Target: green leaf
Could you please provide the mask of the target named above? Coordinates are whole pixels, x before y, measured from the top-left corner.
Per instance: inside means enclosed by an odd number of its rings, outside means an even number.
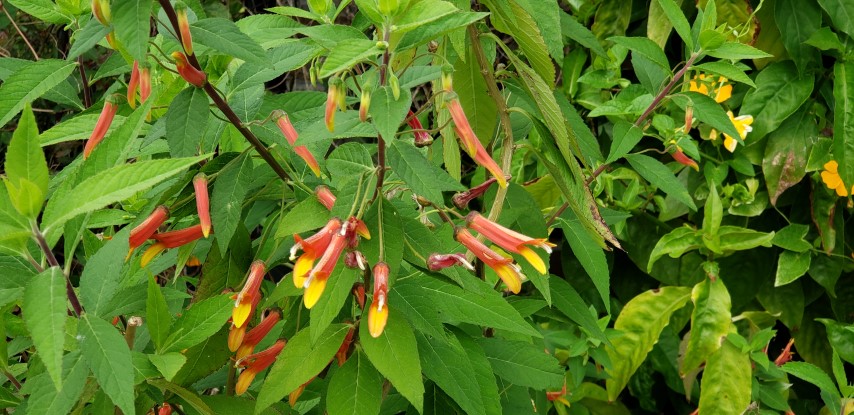
[[[851,330],[851,326],[847,326],[830,319],[815,319],[825,325],[827,332],[827,337],[834,351],[843,359],[849,362],[854,361],[854,330]],[[838,382],[838,384],[847,385],[847,382]]]
[[[399,97],[395,99],[392,87],[384,86],[378,89],[372,94],[370,110],[370,115],[373,123],[379,133],[390,143],[397,142],[395,135],[401,125],[406,117],[412,101],[410,91],[406,89],[399,90]]]
[[[809,269],[811,261],[811,255],[809,251],[800,253],[788,251],[783,251],[779,256],[775,278],[775,287],[788,284],[803,276]]]
[[[707,124],[713,128],[736,139],[740,143],[742,143],[741,137],[731,120],[718,103],[708,96],[697,92],[693,92],[689,91],[680,93],[672,96],[673,102],[677,104],[683,110],[690,106],[694,107],[694,116],[702,122]],[[753,114],[748,112],[742,107],[741,112],[747,114]]]
[[[399,52],[419,46],[431,40],[439,38],[448,33],[465,27],[487,17],[489,13],[467,12],[458,11],[452,14],[444,16],[439,19],[421,26],[409,32],[405,33],[396,47],[394,51]],[[464,32],[461,30],[456,32],[464,36]],[[361,12],[365,10],[360,8]]]
[[[208,157],[208,155],[192,158],[164,159],[144,161],[113,167],[86,179],[72,189],[67,198],[60,206],[49,204],[43,216],[42,227],[45,232],[53,228],[59,228],[68,220],[78,215],[99,209],[113,203],[127,199],[135,194],[184,171],[195,163]]]
[[[813,46],[821,50],[831,50],[844,51],[845,47],[839,39],[837,34],[827,27],[823,27],[816,30],[804,43],[808,45]]]
[[[287,212],[279,221],[279,225],[275,236],[277,239],[284,238],[291,238],[293,235],[322,227],[331,219],[330,211],[323,206],[315,197],[309,197],[296,205]]]
[[[71,412],[84,390],[89,372],[89,368],[78,350],[67,354],[63,359],[63,365],[62,382],[58,390],[52,381],[48,373],[44,372],[27,379],[25,386],[30,392],[27,402],[26,414],[66,414]]]
[[[383,378],[370,363],[362,353],[356,352],[348,358],[347,362],[334,374],[329,382],[327,393],[327,410],[330,415],[376,415],[380,413],[383,395]]]
[[[680,368],[680,374],[688,374],[695,370],[713,354],[719,350],[731,328],[731,298],[723,281],[719,278],[715,280],[706,279],[695,286],[692,291],[692,300],[694,304],[694,309],[691,316],[691,328],[689,341]]]
[[[772,57],[772,55],[754,47],[742,43],[734,42],[727,42],[716,48],[705,51],[710,56],[722,59],[736,60],[749,59],[758,59]]]
[[[402,140],[392,140],[388,146],[387,153],[387,159],[390,166],[404,181],[416,195],[422,196],[434,202],[443,200],[442,191],[456,191],[465,189],[460,183],[452,178],[449,174],[426,159],[417,148],[410,143]]]
[[[765,152],[762,162],[762,168],[771,203],[776,205],[777,200],[783,192],[799,183],[806,174],[807,154],[812,138],[818,136],[818,126],[814,118],[807,109],[803,108],[783,122],[779,128],[768,136]]]
[[[76,59],[77,57],[90,50],[108,34],[112,31],[112,27],[101,24],[96,18],[91,18],[87,24],[80,29],[74,32],[74,41],[70,48],[69,53],[66,59],[70,61]]]
[[[392,203],[384,199],[378,199],[367,211],[362,218],[369,230],[374,230],[370,240],[363,239],[360,243],[359,248],[366,257],[369,264],[376,264],[382,260],[389,265],[390,275],[397,275],[399,271],[404,248],[404,232],[400,215]],[[382,250],[384,256],[379,255]]]
[[[27,64],[8,77],[0,87],[0,127],[4,126],[27,105],[61,83],[74,71],[77,63],[54,59],[43,59],[39,61]]]
[[[586,272],[590,277],[597,289],[607,312],[610,313],[610,278],[607,260],[603,251],[590,237],[583,229],[578,221],[569,221],[562,218],[558,218],[558,222],[564,230],[564,235],[571,249],[573,254],[579,261]]]
[[[166,135],[171,157],[190,157],[199,154],[202,138],[199,133],[206,130],[209,117],[208,98],[204,90],[197,88],[188,88],[183,90],[172,100],[166,113]]]
[[[666,71],[670,72],[670,65],[664,52],[656,43],[649,39],[644,37],[633,37],[615,36],[608,39],[616,44],[623,46],[635,53],[638,53],[651,61]]]
[[[174,377],[187,361],[187,358],[183,355],[176,352],[160,354],[152,354],[147,356],[152,363],[158,369],[165,379],[170,380],[174,378]]]
[[[415,29],[423,25],[439,19],[445,16],[460,11],[453,4],[447,1],[437,0],[414,0],[404,12],[395,17],[394,24],[396,26],[395,33],[399,32],[404,33]]]
[[[60,12],[54,2],[49,0],[9,0],[7,1],[17,8],[35,17],[48,23],[57,24],[65,24],[69,23],[73,20]]]
[[[482,144],[487,145],[498,124],[497,104],[489,96],[484,75],[481,71],[473,47],[469,44],[464,51],[464,59],[458,59],[454,64],[454,89],[474,132],[480,140]],[[444,116],[448,111],[440,111],[440,116]],[[443,117],[439,120],[448,120]]]
[[[310,310],[310,335],[312,345],[316,345],[321,336],[326,330],[338,314],[349,296],[354,284],[361,273],[361,270],[351,268],[338,264],[333,271],[327,283],[327,287],[323,296],[319,299],[317,305]]]
[[[774,234],[773,232],[769,233],[760,232],[735,226],[721,226],[719,231],[720,241],[720,247],[724,252],[729,251],[749,250],[761,246],[770,247]]]
[[[482,401],[484,404],[484,409],[487,415],[502,415],[501,400],[493,371],[484,351],[476,341],[471,337],[459,331],[456,331],[457,339],[464,350],[472,367],[479,386]]]
[[[613,140],[608,157],[604,162],[610,164],[629,153],[640,141],[643,136],[643,132],[640,128],[622,120],[615,121],[613,132]]]
[[[242,155],[227,169],[221,171],[219,176],[214,184],[210,202],[212,207],[211,216],[212,226],[217,244],[221,252],[226,252],[233,235],[241,223],[241,218],[243,202],[253,178],[253,164],[252,159],[248,153]]]
[[[84,360],[87,362],[100,386],[113,402],[117,406],[126,414],[134,414],[134,393],[133,389],[134,377],[130,351],[126,342],[117,329],[107,322],[98,318],[92,318],[84,314],[80,320],[78,339]]]
[[[774,3],[774,18],[777,27],[781,33],[781,38],[789,54],[795,62],[800,73],[804,73],[807,69],[816,64],[819,56],[815,49],[804,43],[821,27],[822,19],[822,12],[816,3],[811,1],[805,2],[794,0],[781,0]]]
[[[218,333],[204,341],[198,345],[189,349],[183,353],[187,358],[187,362],[175,376],[172,380],[178,384],[191,384],[213,373],[222,368],[233,354],[227,347],[227,340],[229,332],[228,327],[223,327]]]
[[[49,181],[49,173],[47,164],[44,154],[39,145],[38,130],[35,117],[28,104],[26,104],[18,125],[13,134],[6,153],[5,168],[6,178],[5,182],[11,200],[17,211],[23,215],[34,218],[38,215],[47,194]]]
[[[327,366],[341,345],[349,329],[346,324],[336,324],[330,326],[321,338],[323,340],[312,347],[309,336],[309,330],[303,329],[292,337],[269,371],[258,395],[254,414],[259,414],[264,410],[313,378]],[[368,334],[362,338],[371,336]],[[367,327],[366,323],[362,327]]]
[[[720,349],[709,357],[704,370],[700,390],[699,410],[704,413],[712,413],[724,415],[740,415],[746,411],[751,401],[751,389],[752,371],[749,357],[738,348],[728,341],[724,341]]]
[[[834,27],[851,36],[854,37],[854,4],[843,0],[818,0],[819,5],[825,10],[830,17]]]
[[[319,46],[311,44],[304,40],[292,40],[267,52],[268,59],[273,63],[273,68],[251,63],[242,64],[237,70],[231,82],[231,94],[254,85],[259,85],[273,80],[285,73],[303,66],[318,55],[323,50]],[[257,15],[252,17],[262,17],[271,15]]]
[[[363,175],[373,172],[375,168],[370,154],[364,145],[352,142],[341,145],[332,152],[327,159],[327,167],[332,173],[332,180],[336,187],[340,189],[350,186],[355,186]]]
[[[692,209],[696,211],[697,208],[694,202],[683,183],[677,179],[675,175],[664,165],[660,162],[648,156],[640,154],[628,154],[625,157],[631,166],[646,180],[651,184],[659,188],[667,194],[672,196]]]
[[[693,51],[694,50],[693,39],[690,26],[677,1],[671,0],[656,0],[658,4],[680,37],[685,43],[688,50]]]
[[[158,351],[163,353],[180,351],[199,344],[219,331],[231,315],[233,307],[233,301],[230,295],[223,294],[199,301],[183,313],[174,323],[171,328],[171,335],[166,339],[162,348]]]
[[[656,261],[664,255],[668,255],[672,258],[678,258],[690,250],[698,249],[703,246],[703,242],[701,234],[698,230],[685,226],[675,229],[660,238],[651,252],[647,266],[647,272],[651,272]]]
[[[692,67],[703,71],[716,74],[724,77],[731,81],[735,81],[743,83],[754,88],[756,87],[754,81],[749,77],[747,75],[742,68],[733,64],[723,61],[714,61],[695,65]]]
[[[544,40],[534,18],[515,1],[486,0],[482,2],[492,11],[491,20],[496,29],[513,37],[537,74],[551,87],[555,82],[555,71]]]
[[[756,89],[747,92],[739,114],[748,114],[754,116],[753,131],[747,136],[753,139],[758,139],[775,130],[809,98],[813,90],[814,80],[812,76],[799,77],[797,70],[793,62],[789,61],[784,61],[767,66],[756,78]]]
[[[793,223],[775,232],[772,242],[773,245],[795,252],[805,252],[811,249],[812,245],[804,239],[809,231],[809,226],[807,225]]]
[[[148,383],[160,389],[164,392],[168,391],[182,398],[194,408],[200,415],[213,415],[215,412],[194,392],[184,388],[174,383],[158,379],[149,379]]]
[[[602,57],[608,57],[607,53],[602,46],[594,34],[585,26],[580,23],[571,15],[561,11],[561,30],[563,35],[577,42],[582,46]]]
[[[804,362],[789,362],[781,367],[783,371],[816,386],[822,391],[835,397],[839,397],[839,391],[829,375],[820,368],[810,363]]]
[[[535,20],[545,42],[550,55],[556,62],[561,62],[564,57],[562,36],[560,24],[560,15],[561,9],[558,0],[545,0],[537,1],[523,0],[518,3],[532,16],[536,16]]]
[[[425,376],[433,381],[446,393],[468,414],[475,414],[486,415],[474,369],[459,341],[453,336],[446,336],[442,338],[432,338],[417,331],[416,335],[420,359]]]
[[[120,1],[112,5],[112,26],[115,30],[116,38],[133,58],[135,60],[142,62],[146,61],[146,54],[148,50],[148,45],[150,26],[152,0],[138,0],[136,1]]]
[[[833,159],[837,161],[839,177],[846,185],[854,187],[854,142],[854,62],[840,61],[834,65],[834,86],[833,90],[834,104]],[[849,194],[853,192],[849,190]]]
[[[130,231],[126,228],[117,234],[89,258],[80,278],[79,296],[82,305],[90,315],[106,318],[111,316],[107,315],[107,308],[118,290],[124,276],[122,270],[129,247],[128,239]]]
[[[422,371],[415,336],[411,328],[398,312],[392,306],[389,310],[388,321],[382,334],[376,338],[372,337],[366,324],[360,324],[359,331],[359,337],[365,353],[374,366],[416,409],[421,414],[423,405],[424,386],[421,377]]]
[[[623,334],[611,341],[613,346],[605,347],[613,367],[605,371],[611,376],[606,381],[607,396],[609,401],[614,401],[644,360],[655,344],[664,328],[668,325],[672,314],[683,307],[690,297],[690,289],[683,287],[663,287],[663,288],[647,291],[635,297],[626,304],[614,324],[614,328]],[[676,327],[677,332],[682,327]]]
[[[513,384],[534,388],[540,390],[551,388],[559,388],[563,383],[564,372],[556,358],[547,353],[541,348],[527,342],[494,338],[477,338],[478,343],[482,347],[496,375]]]
[[[148,278],[146,306],[146,322],[150,336],[155,345],[156,349],[162,349],[169,334],[173,319],[163,294],[160,287],[156,282],[156,278],[153,276]]]
[[[375,41],[364,39],[347,39],[337,43],[335,47],[330,51],[319,72],[319,77],[324,78],[348,69],[359,63],[376,57],[384,52],[378,47]]]
[[[42,147],[63,142],[88,139],[92,132],[94,126],[100,116],[97,112],[79,115],[61,122],[42,132],[39,137],[40,144]],[[107,137],[118,129],[118,127],[124,123],[125,117],[117,114],[114,118],[107,132]]]
[[[564,279],[555,277],[551,279],[551,292],[554,304],[558,309],[562,313],[578,324],[592,336],[604,342],[608,341],[598,324],[598,322],[576,290]]]
[[[65,279],[59,267],[52,267],[44,272],[34,277],[26,287],[22,306],[23,318],[40,358],[52,380],[56,390],[60,389],[62,384],[61,377],[63,369],[63,346],[65,334],[65,326],[67,317]]]
[[[218,51],[225,55],[230,56],[249,62],[269,67],[270,63],[264,50],[254,41],[245,34],[231,21],[223,18],[205,18],[190,25],[193,41]]]

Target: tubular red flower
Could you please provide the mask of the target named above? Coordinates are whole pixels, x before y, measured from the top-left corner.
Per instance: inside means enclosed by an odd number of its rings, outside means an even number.
[[[177,51],[172,53],[172,57],[176,60],[176,68],[181,77],[191,84],[199,88],[204,87],[207,81],[205,73],[192,66],[187,59],[186,55]]]
[[[155,233],[160,226],[169,218],[169,211],[167,207],[163,205],[160,205],[139,225],[131,230],[129,240],[130,249],[132,250],[140,246]]]
[[[245,284],[241,291],[234,296],[235,300],[235,305],[232,314],[232,318],[233,324],[239,328],[245,324],[249,317],[253,308],[253,303],[260,298],[260,287],[266,271],[266,266],[264,262],[260,260],[256,260],[251,264]]]
[[[697,163],[682,152],[678,145],[676,149],[672,154],[673,158],[678,162],[683,165],[690,167],[699,172],[699,168]]]
[[[290,252],[290,260],[297,260],[294,266],[293,277],[294,284],[298,288],[303,288],[307,277],[314,265],[314,261],[320,257],[327,249],[334,235],[340,231],[343,225],[342,221],[337,218],[332,218],[319,232],[304,240],[297,234],[294,235],[295,243]],[[304,253],[297,259],[296,254],[300,249]]]
[[[194,54],[193,50],[192,39],[187,13],[187,6],[180,2],[175,8],[177,18],[178,22],[182,45],[187,55],[192,55]]]
[[[383,261],[376,264],[373,270],[374,288],[372,303],[369,310],[368,319],[368,325],[371,336],[375,338],[379,337],[383,332],[387,322],[389,312],[386,303],[388,292],[388,283],[389,267]]]
[[[432,136],[426,131],[424,129],[420,121],[412,110],[409,110],[407,117],[408,117],[408,126],[413,129],[414,139],[414,144],[418,147],[423,147],[432,144],[433,140]]]
[[[159,409],[158,411],[158,415],[171,415],[173,412],[171,405],[167,403],[163,403]]]
[[[358,282],[353,285],[351,292],[356,299],[356,300],[359,305],[360,309],[363,310],[365,305],[366,296],[364,284]]]
[[[135,60],[133,66],[130,80],[128,84],[127,91],[127,100],[131,109],[135,108],[136,104],[136,95],[139,88],[140,81],[140,77],[139,62]]]
[[[327,186],[321,185],[315,188],[315,194],[318,199],[330,212],[333,208],[337,198],[336,197]]]
[[[474,266],[466,260],[465,256],[461,254],[442,254],[434,253],[429,256],[426,262],[429,270],[436,271],[453,266],[458,265],[462,266],[471,271],[475,270]]]
[[[140,266],[144,268],[160,253],[166,249],[166,247],[163,243],[157,242],[148,247],[142,255],[140,261]]]
[[[461,141],[466,152],[473,157],[476,154],[477,146],[480,142],[473,130],[458,99],[454,98],[446,101],[446,104],[451,116],[456,129],[456,132]]]
[[[150,95],[151,93],[151,85],[150,68],[147,66],[143,66],[140,70],[140,90],[139,95],[140,99],[140,103],[145,103]]]
[[[105,103],[101,113],[93,131],[85,145],[83,154],[84,160],[87,159],[96,146],[103,140],[113,120],[118,108],[117,103],[113,102],[112,98],[108,98]]]
[[[341,93],[340,89],[343,89],[340,78],[331,78],[328,85],[327,98],[325,109],[325,121],[327,129],[331,132],[334,132],[334,119],[337,105],[340,107]]]
[[[351,325],[344,340],[336,353],[336,357],[339,367],[345,363],[347,358],[347,354],[352,343],[355,331],[355,327]]]
[[[344,233],[340,231],[333,235],[329,245],[319,260],[317,264],[313,267],[304,283],[305,291],[303,297],[304,304],[306,308],[311,309],[317,302],[325,289],[326,284],[329,277],[333,271],[346,245],[347,239]]]
[[[455,239],[462,244],[468,249],[477,257],[488,266],[493,269],[506,285],[511,292],[518,294],[521,289],[521,270],[515,265],[511,259],[503,257],[479,241],[464,228],[457,228],[455,232]]]
[[[238,395],[242,395],[249,387],[257,374],[267,368],[274,363],[277,356],[282,351],[286,344],[285,340],[280,339],[271,347],[263,351],[246,357],[237,363],[246,367],[240,375],[237,382],[235,392]]]
[[[542,274],[546,274],[547,270],[545,263],[529,246],[538,247],[551,254],[551,248],[556,245],[549,242],[544,238],[539,239],[530,237],[520,233],[513,231],[487,219],[474,210],[466,217],[469,228],[473,229],[506,251],[516,253],[522,255],[536,270]]]
[[[371,89],[370,85],[366,85],[362,88],[361,97],[359,111],[360,121],[363,122],[367,121],[368,114],[371,102]]]
[[[469,203],[474,199],[483,195],[490,186],[498,180],[494,177],[491,177],[481,184],[466,191],[457,193],[452,197],[452,201],[456,207],[463,209],[467,209]]]
[[[277,119],[276,122],[280,130],[286,138],[287,142],[292,146],[295,153],[302,158],[316,176],[319,177],[321,172],[318,162],[306,146],[295,146],[298,136],[297,132],[290,121],[287,114],[282,113],[282,116]]]
[[[198,173],[193,180],[198,215],[200,220],[200,224],[202,233],[205,238],[209,236],[211,228],[210,208],[207,176],[203,173]]]
[[[369,240],[371,236],[366,224],[361,220],[351,216],[346,223],[345,229],[347,240],[347,248],[354,249],[358,246],[359,236]]]
[[[247,325],[245,325],[238,327],[233,324],[231,324],[228,340],[228,346],[230,351],[235,352],[239,349],[242,344],[246,333]]]
[[[254,350],[254,349],[281,319],[281,312],[278,310],[271,310],[263,320],[255,327],[246,334],[236,353],[236,358],[240,360],[251,354]]]
[[[794,344],[794,340],[792,337],[789,341],[785,347],[774,361],[775,365],[779,367],[792,360],[793,352],[792,354],[791,349]]]
[[[190,227],[178,230],[154,234],[152,238],[161,243],[167,248],[174,248],[182,246],[194,241],[200,239],[204,236],[201,225],[195,225]]]

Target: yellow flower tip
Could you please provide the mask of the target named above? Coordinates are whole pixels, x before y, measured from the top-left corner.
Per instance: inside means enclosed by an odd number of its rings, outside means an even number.
[[[366,223],[361,220],[357,220],[356,224],[355,229],[358,235],[367,240],[371,240],[371,235],[369,229],[368,230]]]
[[[293,281],[296,287],[300,289],[303,288],[309,273],[314,265],[314,259],[305,254],[300,256],[295,264],[293,272]]]
[[[205,226],[204,224],[201,228],[204,239],[209,237],[211,228],[210,225]]]
[[[824,169],[834,174],[838,174],[838,162],[834,160],[831,160],[824,164]]]
[[[250,355],[254,350],[254,345],[240,344],[236,351],[236,359],[239,361]]]
[[[378,311],[378,304],[376,300],[374,300],[370,307],[368,315],[368,323],[369,331],[372,337],[375,338],[379,337],[383,332],[388,319],[389,310],[387,306],[384,306],[382,311]]]
[[[252,309],[251,302],[245,300],[238,303],[234,308],[232,314],[232,321],[234,325],[238,328],[242,328],[247,321]]]
[[[540,256],[534,251],[526,246],[522,245],[524,246],[519,247],[519,253],[541,274],[545,275],[547,272],[547,268],[544,262]]]
[[[312,278],[308,286],[305,291],[303,296],[304,304],[307,309],[311,309],[319,300],[322,294],[325,289],[327,281],[326,279]]]
[[[722,86],[718,89],[714,100],[718,103],[722,103],[728,100],[732,96],[732,92],[733,88],[731,84],[727,84]],[[725,82],[725,78],[720,78],[723,79]]]
[[[246,392],[246,391],[251,384],[257,374],[252,371],[253,370],[247,369],[241,373],[239,377],[236,385],[235,390],[236,395],[241,395]]]
[[[732,137],[728,135],[724,134],[724,146],[729,152],[733,153],[735,150],[737,146],[737,141]]]
[[[233,324],[229,333],[228,342],[229,351],[236,352],[240,347],[243,341],[246,331],[246,326],[240,327],[236,327]]]
[[[166,249],[165,245],[159,242],[150,246],[143,254],[140,261],[140,266],[145,267],[160,253]]]
[[[288,401],[290,406],[294,407],[305,388],[307,384],[303,384],[295,390],[290,393]]]
[[[127,262],[131,257],[134,250],[134,248],[129,248],[128,252],[125,258],[125,262]]]
[[[321,171],[319,165],[315,162],[313,163],[307,163],[309,167],[315,176],[319,178],[321,175]]]
[[[522,281],[518,271],[512,263],[508,263],[495,267],[495,271],[501,279],[507,286],[509,290],[515,294],[518,294],[521,290]]]

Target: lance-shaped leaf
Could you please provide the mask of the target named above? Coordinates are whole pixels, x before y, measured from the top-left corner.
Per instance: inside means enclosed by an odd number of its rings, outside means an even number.
[[[0,87],[0,127],[4,126],[27,104],[38,98],[65,80],[76,67],[76,63],[62,60],[50,59],[45,59],[26,65],[8,77]]]
[[[409,324],[394,308],[390,308],[388,321],[384,331],[379,337],[373,338],[369,332],[368,324],[360,324],[359,338],[365,353],[380,373],[387,378],[396,389],[421,413],[423,405],[424,386],[421,376],[422,370],[415,336]]]
[[[61,387],[63,348],[67,315],[65,281],[62,271],[57,267],[52,267],[44,272],[32,278],[25,291],[23,305],[23,318],[35,346],[37,352],[57,390]]]
[[[383,378],[363,354],[357,352],[350,356],[345,364],[334,374],[329,382],[327,404],[328,415],[375,415],[380,413],[383,395]]]
[[[846,186],[854,186],[854,62],[837,62],[834,68],[834,123],[833,156],[838,164],[838,174]]]
[[[719,350],[710,356],[705,367],[701,384],[701,392],[699,404],[699,411],[704,414],[739,415],[744,413],[751,401],[751,384],[752,376],[750,360],[748,355],[728,341],[725,341]]]
[[[708,279],[694,286],[692,293],[692,300],[694,304],[694,308],[691,318],[691,330],[687,348],[680,369],[680,373],[685,374],[697,368],[721,347],[731,326],[731,301],[730,296],[722,280],[718,277],[715,281]]]
[[[117,406],[126,414],[134,414],[134,394],[133,390],[134,378],[131,354],[126,341],[115,327],[100,318],[84,315],[80,320],[79,330],[80,344],[84,359],[88,364],[99,384],[113,402]]]

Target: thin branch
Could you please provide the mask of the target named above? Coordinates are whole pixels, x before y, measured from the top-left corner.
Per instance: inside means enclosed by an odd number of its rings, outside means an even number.
[[[376,186],[372,201],[376,199],[381,192],[384,182],[386,161],[385,157],[386,147],[385,142],[381,134],[378,134],[378,155],[377,153],[379,167]],[[390,54],[389,49],[387,46],[384,51],[382,63],[380,70],[380,85],[385,86],[387,82],[387,73],[390,60]],[[390,31],[388,28],[384,28],[384,40],[388,45],[390,38]]]
[[[78,69],[80,74],[82,85],[83,92],[84,96],[84,105],[86,109],[92,106],[92,99],[91,92],[88,80],[84,69],[83,60],[82,56],[78,56]]]
[[[0,9],[2,9],[4,13],[12,24],[17,32],[21,37],[34,56],[36,61],[40,60],[40,58],[32,45],[28,39],[25,35],[21,30],[13,18],[9,13],[4,6],[2,1],[0,1]]]
[[[46,257],[48,264],[52,267],[61,267],[44,237],[44,236],[37,226],[33,225],[33,236]],[[75,292],[69,276],[64,274],[66,282],[66,288],[67,296],[77,317],[78,317],[83,313],[83,309]]]

